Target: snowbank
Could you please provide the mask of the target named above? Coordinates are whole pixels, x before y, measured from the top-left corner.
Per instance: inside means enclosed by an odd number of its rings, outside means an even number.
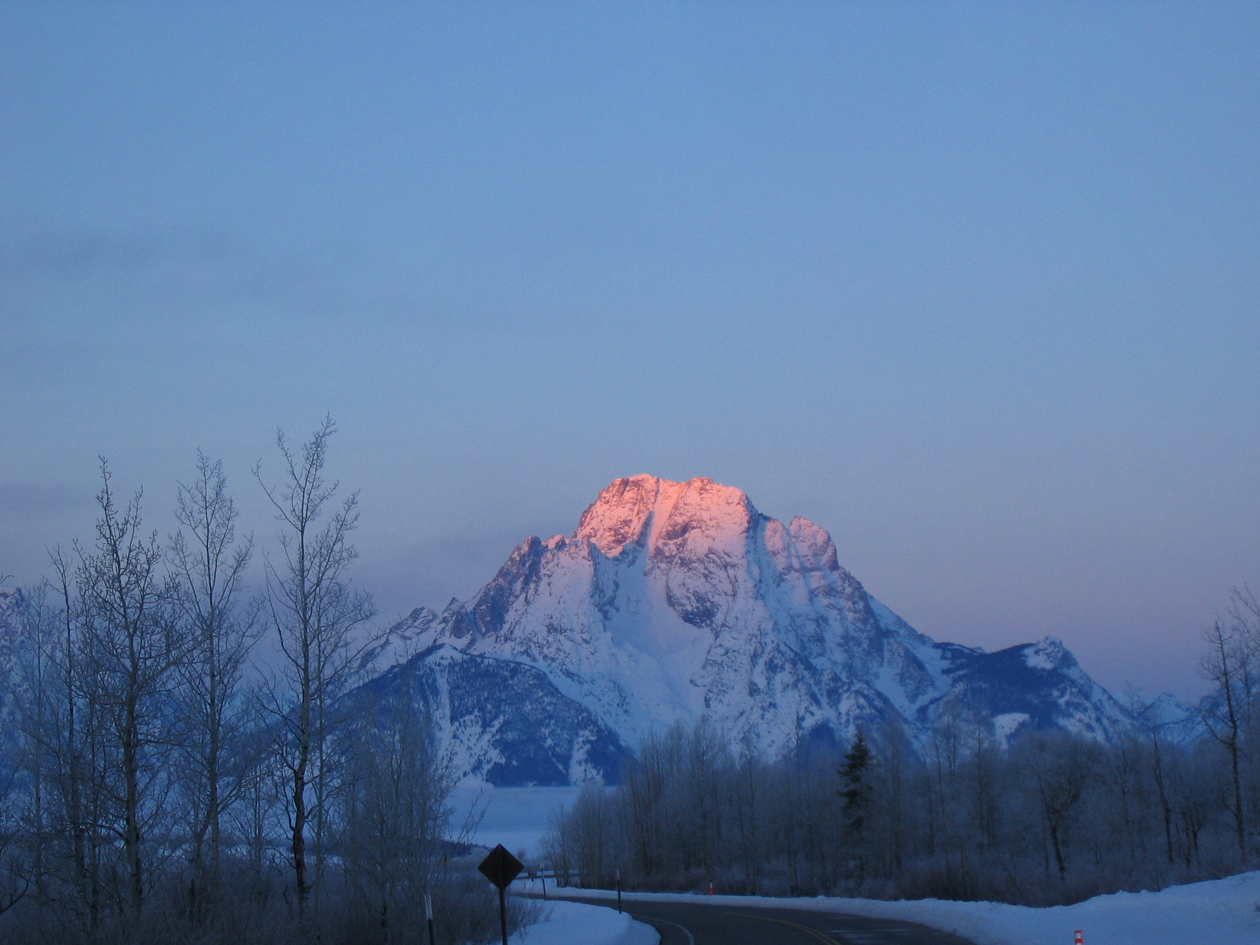
[[[510,941],[515,945],[659,945],[659,934],[652,928],[610,908],[570,902],[553,901],[547,904],[552,913],[548,919],[520,930]]]
[[[761,904],[778,907],[829,911],[909,921],[954,933],[981,945],[1072,945],[1074,930],[1082,930],[1084,945],[1256,945],[1260,940],[1260,872],[1252,872],[1224,879],[1169,888],[1159,892],[1121,893],[1102,896],[1070,906],[1035,908],[986,902],[970,903],[937,900],[897,901],[833,898],[797,899],[727,896],[703,897],[706,902],[730,906]],[[661,894],[625,894],[625,898],[662,901],[695,901],[696,896]],[[601,891],[593,895],[615,897],[615,893]]]

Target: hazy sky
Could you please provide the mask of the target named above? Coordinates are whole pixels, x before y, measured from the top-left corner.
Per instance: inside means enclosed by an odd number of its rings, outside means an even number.
[[[26,583],[45,571],[44,545],[91,536],[97,455],[109,457],[120,491],[144,485],[149,524],[167,534],[176,480],[190,478],[197,448],[223,459],[247,527],[275,546],[252,463],[274,479],[276,426],[300,440],[329,411],[340,424],[330,469],[363,497],[358,577],[388,615],[474,593],[525,535],[569,532],[603,485],[620,475],[705,476],[742,488],[770,516],[804,515],[832,531],[843,564],[893,609],[930,636],[993,649],[1057,634],[1104,685],[1197,695],[1198,630],[1223,608],[1232,585],[1260,581],[1260,9],[1254,4],[361,4],[3,4],[0,21],[0,572]]]

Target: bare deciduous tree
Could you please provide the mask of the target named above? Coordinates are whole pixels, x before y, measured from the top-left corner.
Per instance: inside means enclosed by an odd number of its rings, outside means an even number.
[[[240,737],[247,719],[240,693],[245,660],[256,638],[254,608],[242,611],[239,600],[252,546],[252,536],[237,545],[235,536],[236,508],[227,490],[221,464],[198,451],[196,479],[178,487],[176,518],[182,527],[171,540],[170,566],[174,576],[175,601],[188,634],[189,650],[183,665],[180,697],[182,769],[180,783],[190,815],[190,849],[188,854],[194,873],[191,897],[196,905],[196,884],[199,880],[213,899],[221,883],[222,823],[225,813],[242,791],[251,756]]]
[[[348,538],[358,521],[356,492],[336,503],[337,482],[326,479],[327,448],[336,426],[329,416],[297,452],[280,430],[276,442],[284,463],[281,485],[268,486],[262,477],[260,464],[254,471],[281,523],[281,557],[265,559],[265,612],[283,654],[283,670],[268,699],[281,722],[280,750],[289,778],[290,851],[299,911],[304,914],[312,889],[316,890],[315,908],[318,912],[318,887],[324,859],[325,825],[331,770],[328,735],[336,720],[331,715],[337,698],[344,693],[363,643],[356,645],[355,633],[373,614],[370,596],[350,587],[348,569],[358,554]],[[307,864],[308,830],[314,843],[313,872]]]
[[[1201,664],[1203,675],[1216,686],[1219,699],[1205,704],[1204,721],[1210,733],[1228,752],[1231,770],[1231,792],[1228,804],[1234,823],[1240,862],[1246,862],[1246,821],[1241,774],[1245,712],[1251,687],[1251,657],[1244,637],[1237,626],[1223,626],[1219,620],[1203,633],[1209,650]]]
[[[339,740],[344,759],[338,794],[338,843],[346,868],[346,875],[359,900],[370,905],[383,942],[419,937],[423,916],[417,907],[436,878],[443,834],[450,814],[446,801],[452,786],[449,767],[438,755],[428,720],[408,698],[393,698],[378,706],[365,704]]]
[[[110,740],[106,747],[117,752],[118,770],[109,790],[118,806],[117,833],[121,836],[127,881],[124,910],[133,923],[139,923],[145,895],[145,827],[155,820],[163,799],[164,701],[173,686],[173,671],[185,652],[176,630],[159,570],[161,554],[156,535],[141,535],[140,492],[121,510],[115,503],[107,464],[101,460],[102,489],[96,498],[100,509],[95,552],[83,556],[78,574],[86,609],[83,641],[95,700],[108,721]]]

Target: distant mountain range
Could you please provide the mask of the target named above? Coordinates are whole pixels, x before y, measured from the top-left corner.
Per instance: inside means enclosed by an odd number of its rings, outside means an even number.
[[[615,782],[621,762],[644,735],[671,723],[709,717],[732,744],[776,754],[804,742],[847,743],[855,733],[899,719],[914,742],[923,746],[936,722],[949,715],[985,726],[1002,742],[1024,729],[1060,729],[1107,742],[1140,721],[1182,742],[1198,734],[1194,710],[1165,695],[1136,720],[1053,638],[993,652],[930,640],[878,601],[841,565],[828,532],[799,516],[786,525],[759,512],[743,492],[700,477],[683,483],[641,475],[613,481],[584,513],[573,535],[528,539],[516,548],[494,578],[468,602],[452,601],[441,613],[420,607],[392,628],[365,663],[375,671],[362,694],[406,696],[426,705],[461,774],[497,785],[566,784],[597,778]]]

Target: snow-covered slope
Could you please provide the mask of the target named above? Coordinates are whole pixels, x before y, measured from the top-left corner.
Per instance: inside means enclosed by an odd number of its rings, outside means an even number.
[[[519,662],[463,652],[446,644],[437,644],[388,670],[351,694],[351,699],[365,703],[362,712],[386,700],[399,699],[425,707],[438,736],[438,749],[457,775],[501,786],[562,785],[597,780],[614,783],[629,749],[591,710],[560,693],[543,671]]]
[[[517,945],[641,945],[658,945],[662,937],[652,926],[632,919],[629,914],[608,907],[581,903],[553,900],[544,905],[544,917],[537,923],[529,926],[510,940]]]
[[[452,601],[441,614],[421,607],[396,626],[374,658],[379,666],[397,654],[417,654],[416,666],[450,652],[522,664],[543,673],[561,696],[586,709],[627,746],[666,724],[709,716],[734,743],[777,754],[801,740],[847,740],[860,727],[871,728],[894,716],[920,737],[943,711],[995,719],[999,736],[1008,738],[1022,726],[1060,728],[1107,740],[1129,721],[1123,707],[1088,677],[1060,642],[1052,638],[994,653],[931,641],[874,598],[840,564],[828,532],[800,516],[785,525],[760,513],[743,492],[701,477],[682,483],[641,475],[612,482],[583,514],[573,535],[528,539],[517,547],[492,581],[468,602]]]
[[[1252,945],[1260,939],[1260,873],[1253,872],[1150,892],[1105,894],[1073,905],[1038,908],[990,902],[943,901],[934,899],[890,901],[825,897],[785,899],[733,896],[696,897],[683,894],[629,893],[623,895],[629,902],[702,902],[717,909],[752,905],[789,910],[825,911],[918,923],[960,936],[980,945],[1067,945],[1079,929],[1086,945]],[[610,901],[618,895],[612,891],[583,890],[582,897]]]
[[[1038,729],[1057,728],[1106,742],[1132,726],[1133,720],[1120,704],[1082,670],[1074,657],[1057,638],[1047,637],[1038,643],[1015,646],[993,653],[958,648],[948,672],[952,680],[948,700],[981,716],[995,719],[996,735],[1006,740],[1024,724]]]

